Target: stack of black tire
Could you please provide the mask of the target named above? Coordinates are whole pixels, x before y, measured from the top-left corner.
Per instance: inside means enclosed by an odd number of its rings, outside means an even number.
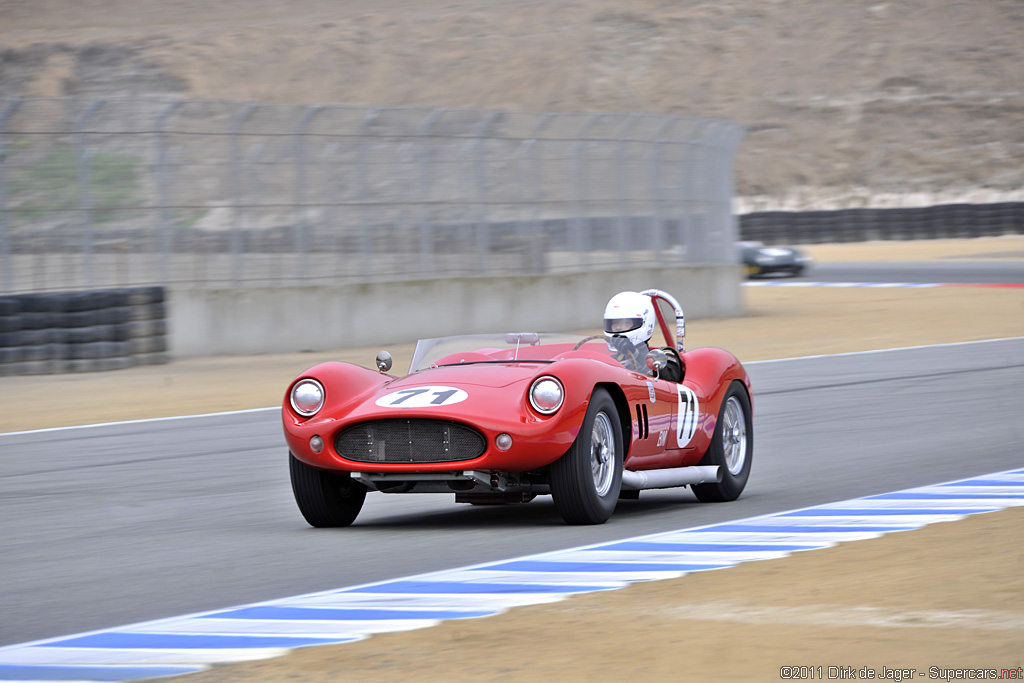
[[[165,292],[163,286],[101,290],[31,293],[0,296],[0,376],[27,375],[114,370],[140,365],[164,363],[168,361]]]
[[[1024,233],[1024,202],[1005,202],[989,204],[952,204],[910,208],[865,208],[822,211],[789,212],[781,211],[758,212],[739,215],[739,229],[742,240],[758,240],[769,244],[847,242],[893,239],[897,240],[982,237]]]

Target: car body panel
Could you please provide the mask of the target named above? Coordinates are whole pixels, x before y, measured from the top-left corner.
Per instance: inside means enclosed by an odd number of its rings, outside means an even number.
[[[399,378],[351,364],[332,362],[316,365],[297,377],[286,393],[283,409],[284,432],[289,449],[296,458],[317,469],[345,472],[408,473],[439,473],[469,470],[499,473],[522,473],[540,470],[561,457],[576,439],[595,388],[602,385],[612,393],[621,414],[627,452],[625,468],[635,470],[659,469],[692,465],[698,463],[711,442],[719,409],[729,382],[742,381],[750,394],[749,378],[738,360],[723,349],[697,349],[681,355],[687,371],[681,385],[629,370],[613,359],[606,343],[599,339],[583,343],[580,349],[570,342],[540,343],[514,349],[496,347],[476,336],[467,341],[481,346],[456,353],[445,353],[425,368]],[[339,433],[357,423],[398,418],[439,420],[470,427],[483,435],[487,447],[481,456],[461,461],[400,463],[356,461],[339,453],[334,444]],[[544,376],[556,377],[565,389],[562,407],[551,416],[542,415],[529,404],[528,392],[533,381]],[[324,405],[313,417],[302,417],[289,404],[291,386],[305,378],[315,378],[324,388]],[[512,435],[512,446],[504,452],[496,447],[495,438],[501,433]],[[324,449],[314,453],[309,441],[314,435],[323,438]]]

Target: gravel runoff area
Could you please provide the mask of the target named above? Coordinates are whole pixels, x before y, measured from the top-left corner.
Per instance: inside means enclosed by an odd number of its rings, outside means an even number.
[[[1024,511],[1018,508],[823,550],[599,594],[577,596],[556,604],[516,609],[488,619],[452,622],[421,631],[379,635],[355,644],[302,649],[279,659],[220,667],[184,678],[191,683],[372,680],[507,680],[525,675],[535,680],[615,680],[632,675],[648,680],[780,680],[781,666],[822,666],[826,679],[830,666],[872,669],[878,678],[899,679],[898,669],[1017,668],[1024,663]],[[1024,290],[977,287],[920,289],[759,288],[747,289],[747,317],[691,321],[688,325],[688,346],[723,346],[745,361],[994,338],[1024,336]],[[289,380],[304,368],[331,357],[370,365],[376,348],[325,353],[180,360],[168,365],[80,375],[5,378],[0,384],[0,432],[100,422],[265,407],[278,403]],[[1024,237],[972,240],[811,246],[810,251],[820,261],[967,259],[1024,259]],[[412,346],[391,346],[398,367],[407,362]],[[50,410],[38,411],[38,396],[46,396]]]

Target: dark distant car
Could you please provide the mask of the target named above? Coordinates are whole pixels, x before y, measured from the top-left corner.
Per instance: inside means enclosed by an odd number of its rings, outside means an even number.
[[[736,243],[740,262],[744,267],[747,276],[753,278],[769,275],[778,275],[796,277],[802,275],[811,264],[812,258],[802,250],[794,247],[784,246],[767,247],[761,241],[744,241]]]

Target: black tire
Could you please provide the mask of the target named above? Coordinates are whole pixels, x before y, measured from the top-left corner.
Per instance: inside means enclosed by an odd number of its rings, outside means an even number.
[[[295,500],[303,517],[311,526],[319,528],[350,526],[356,518],[363,505],[367,490],[365,486],[352,480],[347,474],[318,470],[306,465],[289,452],[289,465],[292,488]]]
[[[70,358],[79,360],[91,359],[114,358],[129,355],[131,352],[130,342],[89,342],[91,343],[71,344],[69,346]]]
[[[748,480],[752,463],[754,437],[750,402],[743,384],[733,380],[723,399],[711,444],[699,465],[719,465],[722,477],[720,482],[699,484],[692,487],[694,493],[701,502],[723,502],[735,500],[740,496]]]
[[[115,334],[118,327],[111,325],[96,325],[94,326],[69,328],[66,336],[69,343],[78,344],[115,341]]]
[[[166,353],[147,353],[145,354],[137,354],[133,356],[136,365],[150,365],[165,364],[170,362],[170,356]]]
[[[49,328],[54,327],[59,327],[62,325],[56,324],[62,314],[49,312],[30,312],[20,314],[21,330],[32,330]]]
[[[165,301],[165,289],[160,286],[152,286],[150,287],[141,287],[124,290],[125,294],[125,300],[128,305],[143,305],[161,303]]]
[[[131,349],[131,353],[136,354],[165,352],[167,348],[166,336],[154,336],[152,337],[143,337],[131,339],[128,343]]]
[[[28,293],[14,296],[19,302],[20,309],[24,313],[52,313],[61,311],[65,294],[60,292],[46,292],[42,293]]]
[[[0,317],[15,316],[21,312],[21,304],[16,298],[9,296],[0,296]]]
[[[567,452],[550,467],[551,492],[556,506],[567,524],[600,524],[608,520],[615,509],[620,494],[624,453],[623,438],[619,413],[613,400],[607,391],[598,387],[593,393],[578,436]],[[614,450],[607,454],[608,446]]]
[[[14,346],[10,347],[0,347],[0,364],[11,364],[18,363],[24,360],[24,347],[18,346]]]
[[[162,335],[166,334],[166,320],[146,320],[140,321],[127,322],[123,325],[129,338],[136,338]]]
[[[166,319],[166,305],[163,303],[153,303],[151,304],[130,306],[123,309],[111,309],[114,310],[127,310],[127,315],[124,321],[145,321],[162,320]]]

